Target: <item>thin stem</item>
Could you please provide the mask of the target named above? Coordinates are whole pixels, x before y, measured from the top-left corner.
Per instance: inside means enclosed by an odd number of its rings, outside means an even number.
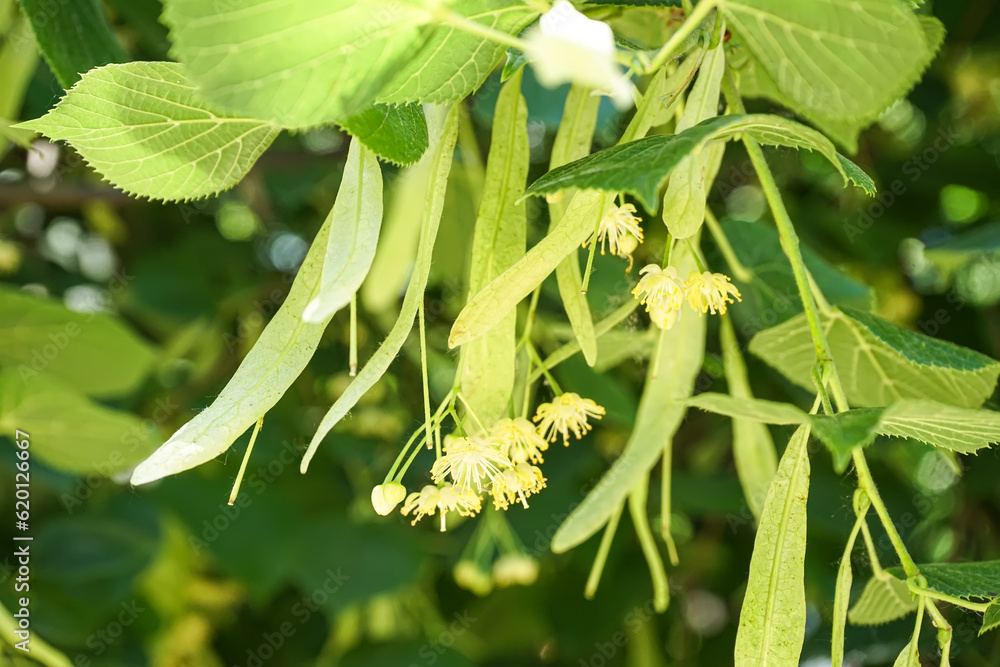
[[[422,427],[415,430],[397,456],[394,462],[387,473],[382,483],[385,484],[395,481],[396,473],[407,452],[423,431]],[[399,477],[402,478],[402,474],[405,473],[405,467]],[[419,451],[419,444],[416,449]],[[423,438],[420,442],[424,442]],[[407,469],[409,464],[406,465]]]
[[[684,239],[685,244],[688,246],[690,253],[695,261],[697,267],[700,272],[706,272],[707,269],[701,258],[697,248],[694,244],[692,244],[690,239]]]
[[[624,507],[622,502],[612,514],[606,526],[585,586],[584,593],[585,598],[592,599],[596,593],[609,553]]]
[[[871,534],[869,526],[866,519],[861,525],[863,535],[869,559],[873,572],[873,576],[880,577],[884,575],[884,571],[881,565]]]
[[[531,343],[527,341],[526,348],[537,364],[545,377],[550,384],[556,394],[559,395],[563,393],[558,383],[551,374],[539,356],[537,351]]]
[[[357,314],[357,293],[352,296],[350,303],[349,351],[349,377],[355,377],[357,373],[358,359],[358,337]]]
[[[991,602],[977,603],[936,591],[920,587],[911,581],[907,581],[907,585],[910,591],[919,596],[948,603],[952,605],[968,609],[982,614],[990,606]]]
[[[424,309],[423,296],[421,294],[421,301],[418,310],[418,322],[420,341],[421,369],[422,375],[425,424],[428,440],[432,439],[432,419],[430,409],[429,378],[428,375],[427,352],[425,316]]]
[[[782,249],[790,262],[797,287],[806,315],[818,360],[828,372],[823,379],[828,381],[839,410],[845,410],[849,407],[845,391],[839,378],[825,333],[821,326],[817,305],[794,227],[783,201],[775,180],[758,143],[749,136],[744,135],[743,140],[772,212],[778,231]],[[881,521],[908,576],[917,576],[919,571],[895,527],[879,494],[861,447],[856,447],[852,452],[860,487],[867,493]],[[745,113],[745,108],[740,97],[731,71],[727,69],[722,84],[726,98],[731,108],[737,113]]]
[[[677,50],[687,37],[693,33],[716,6],[716,0],[701,0],[688,15],[684,22],[657,53],[652,60],[648,68],[647,73],[655,72],[674,56]]]
[[[931,600],[925,599],[924,603],[934,625],[938,630],[938,642],[941,653],[940,667],[950,667],[950,652],[952,637],[952,626],[938,609],[936,605]]]
[[[598,211],[598,215],[593,234],[590,240],[590,249],[581,288],[581,293],[586,294],[588,289],[590,277],[596,252],[596,248],[598,241],[598,236],[605,208],[606,195],[602,195],[600,207]]]
[[[468,414],[482,431],[486,431],[487,430],[463,395],[460,393],[456,393],[456,397],[462,404],[465,408]]]
[[[245,453],[236,479],[228,501],[228,505],[233,505],[235,500],[238,495],[239,491],[248,463],[251,453],[258,435],[262,427],[263,419],[263,415],[257,421],[251,436],[247,449]]]
[[[878,491],[861,448],[857,446],[852,452],[853,460],[860,487],[866,492],[898,556],[907,576],[912,577],[919,575],[919,570],[908,551],[893,523],[886,507]]]
[[[595,334],[598,338],[607,333],[633,313],[640,304],[638,300],[630,298],[627,302],[595,324]],[[545,358],[543,362],[546,368],[551,369],[580,352],[580,346],[578,341],[574,339],[559,347]],[[543,375],[541,369],[537,369],[529,373],[527,382],[533,382]]]
[[[676,546],[671,531],[672,507],[671,503],[672,475],[672,438],[664,445],[661,467],[661,535],[666,545],[669,559],[672,566],[677,566],[679,562]]]
[[[646,502],[648,486],[648,481],[645,477],[636,485],[630,493],[628,501],[630,513],[638,539],[649,568],[652,579],[654,591],[654,608],[661,613],[665,611],[669,604],[669,590],[667,576],[646,516]]]
[[[710,210],[706,208],[705,215],[705,222],[713,238],[723,257],[736,279],[741,282],[749,282],[753,277],[753,273],[740,261],[716,217]]]
[[[668,231],[664,249],[664,254],[661,266],[663,268],[669,267],[673,247],[674,243],[674,239],[672,235]]]

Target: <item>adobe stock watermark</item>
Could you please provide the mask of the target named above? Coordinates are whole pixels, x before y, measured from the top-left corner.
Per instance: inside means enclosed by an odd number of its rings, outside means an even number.
[[[909,178],[905,181],[901,178],[896,179],[886,188],[882,188],[871,202],[861,211],[853,222],[845,222],[842,229],[851,245],[869,229],[873,226],[900,197],[904,196],[911,186],[915,183],[940,159],[941,155],[950,149],[956,143],[957,133],[953,128],[940,128],[931,145],[904,163],[901,170],[903,175]]]

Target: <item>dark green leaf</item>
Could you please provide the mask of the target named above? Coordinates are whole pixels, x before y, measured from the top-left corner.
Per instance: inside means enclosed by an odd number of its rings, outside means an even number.
[[[415,163],[421,157],[428,146],[428,132],[426,122],[422,108],[416,104],[395,105],[377,104],[372,107],[351,116],[340,123],[345,130],[356,137],[378,156],[383,159],[398,165],[409,165]]]
[[[129,57],[110,27],[98,0],[75,0],[56,4],[48,0],[20,0],[21,8],[30,21],[41,51],[60,84],[67,90],[80,79],[81,75],[100,65],[128,62]]]
[[[686,157],[705,148],[710,142],[728,139],[738,134],[746,134],[764,144],[820,151],[840,172],[847,181],[849,177],[831,143],[817,131],[781,117],[764,114],[717,116],[677,134],[652,136],[606,149],[553,170],[537,180],[526,191],[526,195],[546,195],[570,188],[632,193],[648,211],[657,211],[659,191],[672,169]],[[870,180],[857,183],[871,193]]]
[[[979,598],[993,598],[1000,594],[1000,560],[957,563],[934,563],[918,565],[919,572],[927,581],[927,588],[962,599]],[[901,567],[894,567],[886,570],[898,577],[904,577]]]
[[[993,393],[1000,370],[1000,362],[968,349],[910,331],[860,311],[835,309],[822,316],[822,326],[826,333],[851,405],[862,407],[881,407],[906,398],[927,399],[968,408],[978,407]],[[800,315],[782,324],[757,334],[750,343],[750,350],[799,386],[812,390],[812,371],[816,362],[816,354],[804,315]]]
[[[876,436],[883,408],[863,408],[850,410],[833,415],[813,415],[811,419],[813,432],[832,453],[836,471],[842,474],[850,460],[852,449],[857,446],[866,446],[872,442]]]

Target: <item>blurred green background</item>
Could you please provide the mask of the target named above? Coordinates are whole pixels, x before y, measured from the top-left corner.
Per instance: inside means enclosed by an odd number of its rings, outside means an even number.
[[[248,435],[217,461],[145,488],[127,486],[127,470],[217,395],[280,302],[337,189],[348,142],[335,129],[280,136],[237,189],[209,200],[170,205],[130,199],[101,181],[70,149],[39,141],[31,153],[1,138],[0,197],[0,540],[13,545],[14,428],[32,435],[32,629],[79,666],[339,665],[343,667],[561,665],[582,666],[730,665],[754,532],[732,464],[728,421],[703,414],[691,414],[675,443],[673,504],[680,565],[670,569],[672,601],[665,615],[653,614],[648,571],[628,521],[623,522],[594,601],[581,595],[598,540],[556,557],[547,548],[556,527],[602,475],[627,438],[644,375],[644,338],[634,321],[606,346],[613,352],[597,372],[576,358],[556,369],[559,382],[599,401],[609,414],[585,441],[551,450],[545,468],[549,486],[530,505],[506,514],[524,549],[539,565],[538,581],[478,595],[457,584],[452,573],[478,522],[456,522],[442,535],[430,521],[413,528],[403,516],[375,516],[368,497],[420,420],[422,404],[416,349],[408,346],[387,375],[325,442],[306,476],[297,472],[300,453],[323,413],[348,383],[347,313],[336,316],[310,366],[265,420],[237,505],[225,505]],[[856,160],[877,180],[882,194],[873,201],[846,189],[820,157],[769,150],[803,243],[815,252],[814,269],[831,299],[873,309],[899,324],[1000,357],[1000,12],[994,0],[955,0],[930,6],[949,30],[946,45],[921,84],[864,135]],[[994,449],[961,461],[960,474],[935,450],[899,441],[878,441],[869,455],[883,494],[917,560],[1000,559],[1000,459]],[[477,151],[486,155],[497,75],[467,105],[472,130],[457,156],[428,297],[434,386],[448,388],[456,357],[446,347],[448,327],[463,303],[467,252],[475,210]],[[766,285],[744,285],[744,303],[732,309],[741,339],[796,314],[793,285],[776,253],[763,198],[740,148],[730,149],[710,199],[743,259],[771,277]],[[852,477],[834,475],[825,449],[814,451],[806,568],[809,609],[803,665],[829,665],[830,617],[837,561],[851,524]],[[0,0],[0,116],[11,121],[39,117],[63,92],[25,34],[12,0]],[[104,4],[120,39],[133,59],[165,59],[168,47],[157,0],[112,0]],[[534,177],[543,173],[565,91],[544,91],[525,73]],[[890,665],[913,627],[906,620],[875,628],[847,629],[851,665]],[[976,639],[979,617],[947,609],[955,629],[953,665],[1000,665],[1000,633]],[[606,312],[626,298],[619,260],[599,257],[590,295],[595,312]],[[362,363],[395,320],[396,299],[383,294],[360,313]],[[543,291],[538,331],[547,350],[568,338],[553,280]],[[809,400],[759,361],[747,358],[759,397]],[[0,549],[0,602],[13,609],[16,561]],[[717,346],[711,350],[697,388],[725,390]],[[615,141],[624,121],[606,110],[598,145]],[[663,227],[647,213],[648,248],[662,247]],[[417,459],[406,486],[419,489],[429,460]],[[4,645],[0,664],[34,664]],[[535,207],[534,239],[543,234],[543,212]],[[895,564],[885,540],[878,544],[885,564]],[[384,166],[388,194],[399,171]],[[856,562],[855,597],[866,575]],[[405,228],[385,243],[407,244]],[[773,429],[780,449],[791,432]],[[934,656],[932,631],[921,653]]]

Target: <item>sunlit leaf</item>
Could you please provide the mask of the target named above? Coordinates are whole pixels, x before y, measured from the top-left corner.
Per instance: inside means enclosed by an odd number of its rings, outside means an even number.
[[[527,222],[524,203],[516,203],[527,179],[530,151],[527,130],[527,107],[521,92],[521,77],[519,73],[506,82],[498,95],[482,200],[476,221],[470,261],[469,294],[475,294],[491,280],[514,264],[524,253]],[[488,425],[505,414],[514,386],[516,335],[516,313],[512,310],[505,319],[488,333],[463,347],[461,389],[481,420]]]
[[[340,120],[371,105],[381,89],[399,70],[400,65],[413,55],[413,49],[421,43],[421,26],[429,20],[429,12],[416,0],[401,3],[390,0],[303,2],[296,0],[230,0],[222,4],[200,0],[166,0],[162,20],[172,29],[173,53],[211,100],[227,108],[288,127],[308,127]]]
[[[302,316],[304,322],[311,324],[326,322],[339,310],[348,304],[363,282],[371,266],[377,245],[382,217],[382,174],[375,155],[361,144],[360,140],[352,139],[348,153],[344,173],[330,217],[331,221],[326,246],[319,291],[306,306]]]
[[[460,100],[478,89],[502,58],[506,47],[483,37],[448,26],[436,26],[418,49],[411,53],[379,93],[380,100],[395,103],[412,101],[427,102],[444,102]],[[520,0],[455,0],[449,5],[452,11],[487,28],[506,34],[516,34],[538,15],[538,11]]]
[[[903,398],[928,399],[962,407],[978,407],[993,393],[1000,370],[1000,362],[966,348],[907,330],[865,313],[846,308],[833,310],[823,317],[822,325],[826,333],[851,406],[881,407]],[[795,383],[806,388],[812,388],[812,370],[816,362],[816,354],[805,316],[800,315],[782,324],[757,334],[750,344],[750,350]]]
[[[424,172],[428,177],[424,184],[424,197],[421,210],[412,212],[414,218],[421,222],[421,233],[415,268],[406,291],[398,318],[386,338],[347,388],[322,419],[302,460],[300,470],[305,472],[320,443],[330,431],[354,406],[361,397],[383,376],[403,345],[412,328],[418,310],[421,306],[429,275],[434,246],[441,217],[449,172],[451,168],[457,133],[458,105],[453,105],[449,108],[437,108],[428,120],[431,137],[430,147],[422,159],[430,165]]]
[[[39,132],[52,139],[68,141],[96,171],[118,188],[135,195],[164,200],[196,199],[230,188],[245,176],[256,160],[280,131],[269,122],[226,112],[205,101],[178,64],[157,62],[134,62],[121,65],[110,65],[90,71],[45,116],[18,126]]]

